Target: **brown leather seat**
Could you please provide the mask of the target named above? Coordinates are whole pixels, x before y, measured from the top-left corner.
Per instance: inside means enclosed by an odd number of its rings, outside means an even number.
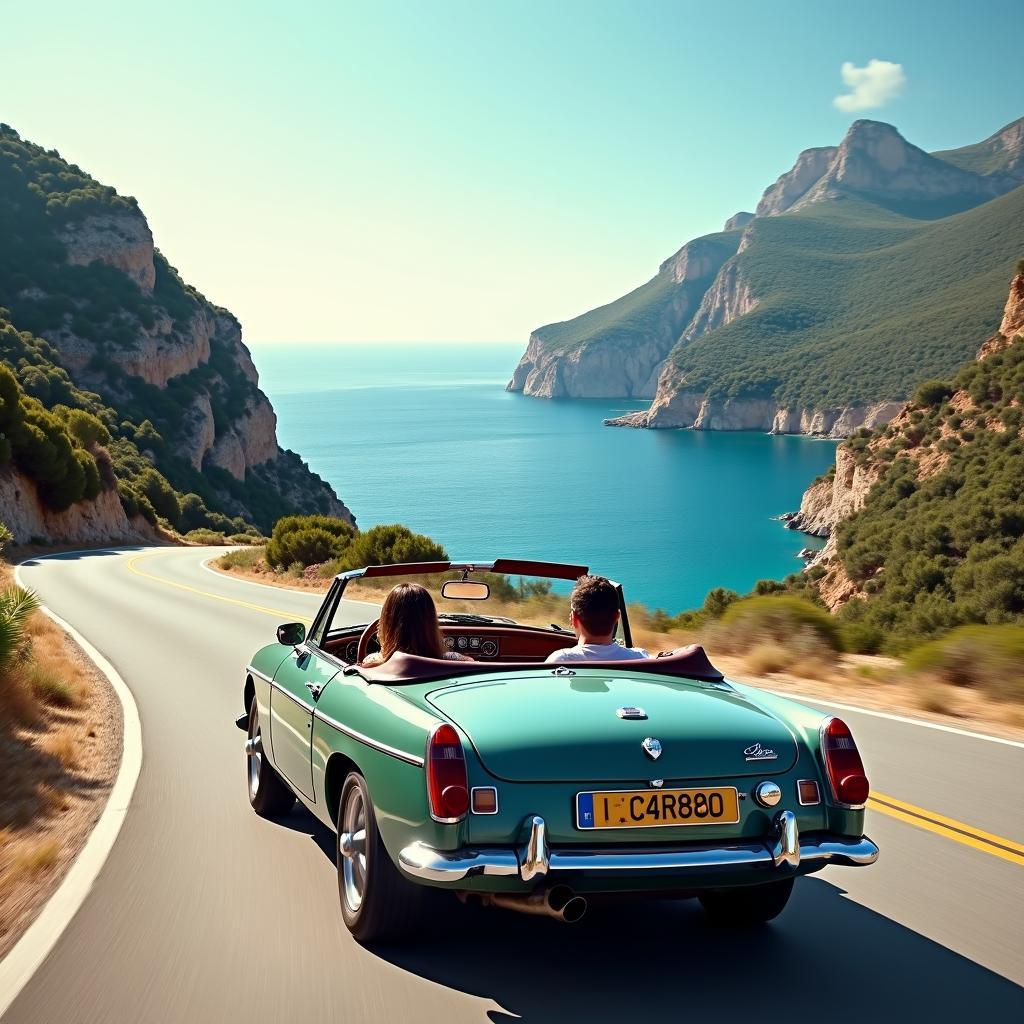
[[[637,672],[714,682],[721,681],[725,676],[711,664],[702,646],[693,644],[654,658],[608,661],[585,661],[565,663],[482,662],[461,662],[396,653],[385,663],[374,667],[351,666],[343,670],[345,675],[357,674],[369,682],[387,684],[423,682],[473,675],[507,672],[528,672],[553,671],[560,667],[571,669],[601,669],[618,672]]]

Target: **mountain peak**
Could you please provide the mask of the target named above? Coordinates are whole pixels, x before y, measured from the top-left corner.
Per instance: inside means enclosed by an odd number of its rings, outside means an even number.
[[[957,149],[935,152],[933,156],[957,167],[987,177],[1002,177],[1012,182],[1024,181],[1024,116],[1004,126],[981,142]]]

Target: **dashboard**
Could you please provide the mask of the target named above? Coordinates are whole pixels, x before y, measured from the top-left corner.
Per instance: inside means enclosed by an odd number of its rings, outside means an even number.
[[[536,627],[496,625],[492,626],[442,623],[441,630],[445,650],[461,654],[482,661],[497,660],[531,662],[543,662],[553,651],[575,645],[576,637],[572,634]],[[349,664],[355,664],[362,627],[333,631],[323,646],[326,651]],[[370,653],[380,650],[375,639],[370,645]]]

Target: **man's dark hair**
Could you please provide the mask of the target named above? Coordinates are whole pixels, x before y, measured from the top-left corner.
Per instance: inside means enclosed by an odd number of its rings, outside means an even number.
[[[570,606],[579,618],[588,633],[598,636],[611,634],[615,626],[619,605],[616,589],[608,579],[600,576],[587,575],[580,578],[575,584],[570,599]]]

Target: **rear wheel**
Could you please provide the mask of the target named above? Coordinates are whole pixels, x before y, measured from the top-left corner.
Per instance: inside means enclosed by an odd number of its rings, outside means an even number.
[[[410,932],[419,921],[424,895],[423,888],[406,880],[392,862],[381,840],[365,780],[356,772],[351,772],[344,781],[339,806],[337,826],[337,858],[339,893],[343,918],[352,935],[361,942],[386,940]]]
[[[247,753],[247,787],[251,805],[258,814],[265,817],[277,816],[288,812],[294,806],[295,796],[269,763],[262,749],[262,739],[256,699],[253,699],[249,710]]]
[[[700,894],[699,899],[709,919],[716,924],[728,926],[753,926],[762,924],[778,916],[786,906],[792,892],[794,879],[790,878],[781,881],[717,890],[710,890]]]

